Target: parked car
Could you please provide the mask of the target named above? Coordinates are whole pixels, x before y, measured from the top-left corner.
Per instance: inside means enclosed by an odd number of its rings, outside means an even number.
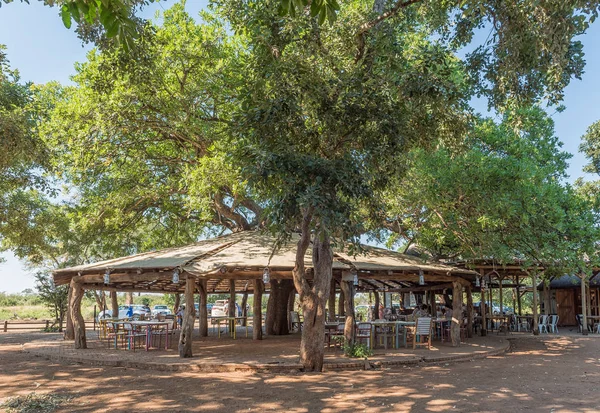
[[[207,303],[206,308],[207,306],[207,314],[211,315],[211,312],[214,304],[212,303]],[[196,317],[199,317],[199,305],[200,304],[196,303],[195,304]]]
[[[143,315],[151,315],[151,311],[148,305],[133,305],[133,314],[136,315],[136,314]]]
[[[152,316],[156,317],[156,316],[160,314],[165,315],[170,315],[173,313],[172,312],[167,305],[154,305],[154,306],[151,312]]]
[[[133,313],[133,308],[130,308],[130,306],[119,306],[118,318],[121,319],[129,317],[134,314]],[[104,311],[102,311],[98,314],[97,319],[99,320],[107,318],[113,318],[112,311],[113,310],[107,309]]]
[[[211,311],[211,317],[223,317],[228,316],[228,300],[217,300],[213,305]],[[241,309],[237,303],[235,303],[237,316],[239,317],[242,314]]]

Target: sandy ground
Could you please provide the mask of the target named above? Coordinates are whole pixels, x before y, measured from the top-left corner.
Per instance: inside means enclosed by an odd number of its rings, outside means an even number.
[[[72,401],[58,410],[62,412],[208,412],[276,411],[297,412],[508,412],[521,411],[560,412],[600,412],[600,336],[569,336],[519,337],[513,340],[513,351],[507,354],[474,361],[368,371],[329,372],[322,374],[190,373],[168,373],[112,367],[91,367],[78,364],[55,363],[21,352],[22,343],[48,336],[40,334],[0,333],[0,402],[11,396],[49,392],[73,396]]]

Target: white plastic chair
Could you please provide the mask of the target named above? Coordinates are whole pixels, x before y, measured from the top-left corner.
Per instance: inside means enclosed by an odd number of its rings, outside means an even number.
[[[539,333],[545,332],[546,333],[548,333],[548,324],[547,326],[548,320],[548,316],[544,315],[540,315],[538,325]]]
[[[557,325],[559,318],[559,316],[557,315],[551,315],[549,320],[548,327],[552,333],[559,333]]]
[[[427,317],[419,317],[416,322],[414,334],[413,339],[413,350],[418,346],[425,346],[430,349],[431,347],[432,325],[432,319]]]

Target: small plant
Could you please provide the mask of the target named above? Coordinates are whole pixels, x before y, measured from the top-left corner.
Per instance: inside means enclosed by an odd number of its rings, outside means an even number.
[[[48,394],[38,394],[34,392],[24,396],[11,397],[0,405],[0,408],[4,408],[9,413],[49,413],[61,406],[69,403],[73,397],[68,395]]]
[[[343,349],[346,356],[352,358],[363,358],[368,357],[373,355],[372,349],[368,346],[362,343],[350,342],[344,342]]]

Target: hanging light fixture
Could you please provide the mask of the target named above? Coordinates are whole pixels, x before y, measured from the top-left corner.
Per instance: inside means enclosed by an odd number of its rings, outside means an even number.
[[[419,271],[419,285],[424,285],[425,283],[423,270],[421,268]]]
[[[270,282],[270,271],[269,267],[265,267],[263,271],[263,283],[265,283],[266,284]]]
[[[477,276],[475,281],[475,285],[476,287],[480,287],[480,280],[479,276]]]
[[[359,282],[357,270],[355,268],[352,272],[353,276],[353,284],[354,286],[358,286]]]
[[[110,282],[110,269],[108,269],[105,271],[104,278],[104,284],[109,284]]]
[[[172,281],[174,284],[178,284],[179,282],[179,269],[177,268],[175,268],[173,272]]]

